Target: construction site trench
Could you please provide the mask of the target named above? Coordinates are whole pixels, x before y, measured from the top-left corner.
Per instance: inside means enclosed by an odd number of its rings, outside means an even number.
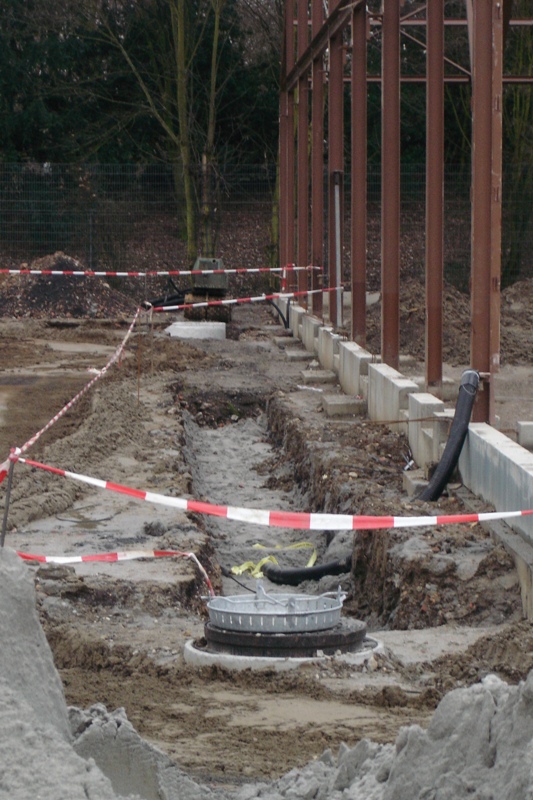
[[[31,554],[80,555],[136,549],[194,552],[219,594],[230,595],[256,590],[256,579],[245,570],[234,576],[231,569],[273,554],[282,567],[304,567],[313,551],[319,562],[352,558],[349,572],[288,588],[264,582],[267,590],[317,594],[341,588],[346,595],[342,616],[361,620],[384,647],[355,664],[332,655],[292,671],[233,671],[219,665],[194,667],[184,661],[185,643],[202,641],[206,616],[206,582],[190,560],[179,558],[55,565],[28,561],[25,566],[35,586],[36,604],[69,705],[83,710],[100,703],[110,713],[121,707],[142,739],[160,749],[198,785],[230,793],[280,778],[283,774],[366,739],[379,744],[393,743],[404,725],[427,726],[440,700],[452,689],[471,686],[493,674],[513,685],[526,678],[533,662],[533,635],[522,615],[519,581],[511,558],[479,524],[354,533],[268,528],[168,508],[95,488],[21,464],[15,465],[5,548]],[[316,367],[267,307],[235,308],[226,341],[178,341],[165,334],[163,321],[139,323],[121,361],[35,444],[27,456],[58,468],[146,491],[246,508],[374,515],[460,513],[468,498],[457,482],[436,504],[424,504],[406,496],[401,479],[410,456],[406,438],[361,417],[327,419],[321,407],[322,386],[301,377]],[[2,457],[41,428],[87,381],[88,369],[100,369],[126,334],[126,320],[43,320],[2,318],[0,324],[3,345],[0,357],[0,442]],[[302,358],[288,357],[287,349],[302,350]]]

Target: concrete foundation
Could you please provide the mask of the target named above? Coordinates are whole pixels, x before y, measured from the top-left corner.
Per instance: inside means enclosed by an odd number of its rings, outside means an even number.
[[[323,384],[332,384],[337,381],[337,377],[334,371],[316,369],[314,370],[306,370],[301,373],[301,380],[304,385]]]
[[[518,443],[523,447],[529,450],[533,450],[533,422],[519,421],[517,424],[517,431]]]
[[[320,364],[327,372],[331,381],[338,379],[347,401],[359,398],[367,399],[369,418],[388,424],[391,430],[402,431],[408,436],[410,448],[419,471],[406,474],[404,481],[407,493],[414,494],[422,483],[429,465],[440,460],[455,410],[444,408],[444,400],[456,395],[456,388],[449,381],[444,381],[444,396],[442,400],[420,389],[421,380],[411,380],[387,365],[378,363],[379,359],[355,343],[342,340],[331,328],[323,325],[317,330],[314,318],[312,323],[305,323],[306,336],[313,347],[318,344],[316,353]],[[488,425],[471,424],[459,463],[461,479],[468,489],[498,510],[521,510],[533,508],[533,452],[533,422],[519,422],[517,428],[518,444]],[[533,517],[520,516],[503,526],[507,531],[515,530],[518,539],[509,538],[506,545],[515,555],[521,582],[524,610],[529,619],[533,619]],[[295,335],[304,325],[305,310],[291,307],[291,313],[298,322],[293,328]],[[340,400],[325,399],[332,415],[342,404]],[[304,383],[318,383],[317,372],[307,371]]]
[[[361,417],[367,415],[367,404],[365,400],[361,398],[357,398],[341,394],[335,395],[325,395],[322,400],[322,406],[324,411],[328,417],[337,416],[344,416],[348,415]]]
[[[233,655],[221,653],[212,653],[195,647],[193,639],[186,642],[184,650],[184,659],[187,664],[196,668],[217,665],[233,671],[240,671],[248,669],[254,671],[273,670],[277,672],[283,672],[296,669],[309,664],[319,664],[331,657],[318,654],[315,658],[292,658],[264,657]],[[365,663],[373,654],[384,653],[384,647],[381,641],[367,636],[361,651],[336,656],[337,660],[356,665]]]
[[[225,340],[226,336],[226,323],[220,322],[201,321],[201,322],[188,321],[186,322],[177,322],[173,323],[164,330],[173,338],[186,339],[206,339]]]

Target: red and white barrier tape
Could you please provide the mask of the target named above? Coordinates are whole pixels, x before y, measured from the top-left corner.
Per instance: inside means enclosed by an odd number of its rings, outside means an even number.
[[[12,459],[49,472],[141,500],[172,507],[187,511],[225,518],[234,521],[266,526],[297,529],[320,530],[370,530],[434,526],[462,523],[473,523],[533,515],[533,510],[491,512],[463,514],[406,517],[392,516],[365,516],[338,514],[275,511],[215,505],[205,502],[167,496],[135,489],[123,485],[78,474],[13,455]]]
[[[139,307],[136,312],[132,322],[123,340],[117,348],[112,356],[104,367],[98,371],[94,378],[87,384],[39,431],[21,447],[16,449],[16,455],[24,453],[54,424],[101,378],[102,378],[114,363],[119,359],[132,332],[140,313],[143,309]],[[3,482],[8,472],[10,457],[0,465],[0,484]]]
[[[78,276],[101,277],[161,277],[228,274],[253,274],[292,271],[323,270],[321,266],[301,266],[289,265],[285,267],[242,268],[187,270],[171,270],[163,271],[149,270],[144,272],[138,271],[103,271],[81,270],[19,269],[0,269],[0,274],[19,275],[52,276]]]
[[[146,558],[156,558],[177,557],[186,558],[193,561],[196,565],[204,578],[210,594],[214,597],[214,592],[211,582],[205,569],[199,561],[195,554],[191,552],[148,550],[135,550],[137,551],[113,552],[87,555],[73,556],[48,556],[25,553],[16,550],[18,556],[24,560],[64,565],[80,563],[101,562],[112,563],[122,561],[134,560]]]
[[[150,309],[155,312],[171,312],[185,309],[196,308],[201,308],[215,306],[227,306],[237,304],[261,302],[277,299],[288,299],[296,297],[324,292],[331,292],[338,291],[340,287],[334,287],[330,288],[325,288],[293,292],[284,292],[267,295],[262,295],[254,297],[247,297],[234,299],[216,300],[192,303],[170,306],[157,306]]]

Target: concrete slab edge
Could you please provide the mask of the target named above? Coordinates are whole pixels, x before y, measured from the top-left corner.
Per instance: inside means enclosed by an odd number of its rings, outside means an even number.
[[[366,637],[365,646],[360,651],[332,656],[320,655],[307,658],[243,656],[221,653],[212,653],[196,648],[192,639],[186,642],[183,653],[185,662],[190,666],[198,668],[216,665],[232,671],[240,671],[248,669],[255,671],[271,670],[282,672],[297,669],[302,666],[315,663],[317,664],[334,659],[353,664],[362,664],[374,654],[382,654],[386,651],[382,642],[372,637]]]

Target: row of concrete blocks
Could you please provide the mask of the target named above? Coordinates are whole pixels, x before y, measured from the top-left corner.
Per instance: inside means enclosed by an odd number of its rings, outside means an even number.
[[[366,399],[368,418],[387,424],[391,429],[406,432],[415,462],[422,468],[440,460],[454,411],[445,407],[443,401],[429,393],[421,391],[418,383],[385,364],[354,342],[347,341],[301,307],[291,305],[289,318],[291,331],[317,359],[323,369],[335,372],[343,392],[350,397]],[[487,424],[471,424],[459,463],[460,477],[467,488],[499,511],[533,509],[533,454],[519,444]],[[533,545],[533,517],[523,516],[512,519],[509,523],[528,545]],[[527,589],[528,597],[523,599],[533,616],[533,581]],[[531,431],[527,423],[522,423],[524,436],[531,436]],[[533,561],[527,574],[533,573]]]
[[[300,338],[307,351],[315,356],[323,369],[334,372],[346,397],[345,407],[348,413],[356,401],[364,400],[366,412],[370,419],[387,423],[391,430],[405,433],[408,437],[414,460],[423,469],[440,459],[453,412],[445,409],[444,402],[430,394],[421,391],[418,381],[406,377],[388,365],[380,363],[380,358],[370,353],[356,343],[345,340],[319,319],[308,314],[300,306],[290,306],[290,326],[294,337]]]

